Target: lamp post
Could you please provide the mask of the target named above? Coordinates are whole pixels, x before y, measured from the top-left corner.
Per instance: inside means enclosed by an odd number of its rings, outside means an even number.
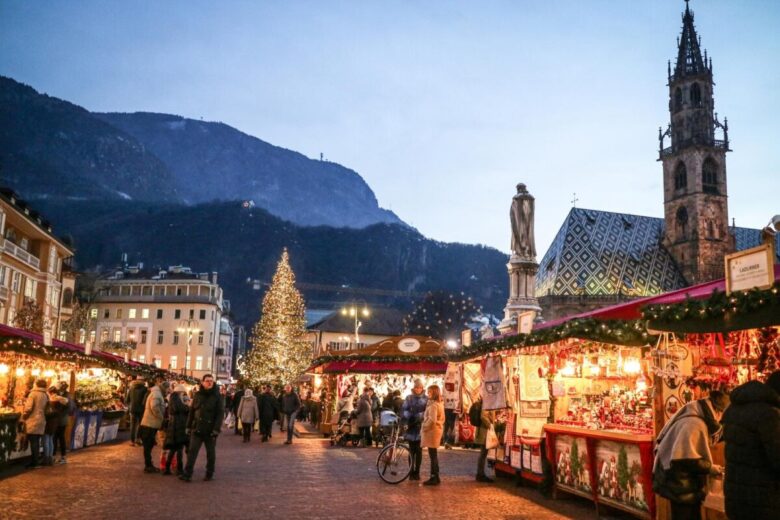
[[[370,312],[366,304],[364,302],[361,310],[357,303],[351,303],[341,309],[341,314],[344,316],[354,317],[354,336],[356,347],[359,342],[359,329],[362,324],[362,322],[358,320],[361,315],[365,318],[370,318]]]
[[[183,372],[185,376],[192,376],[192,367],[190,362],[189,373],[187,375],[187,366],[190,355],[190,351],[192,336],[193,332],[199,332],[200,330],[198,320],[190,319],[181,320],[177,331],[187,334],[186,345],[186,352],[183,365]]]

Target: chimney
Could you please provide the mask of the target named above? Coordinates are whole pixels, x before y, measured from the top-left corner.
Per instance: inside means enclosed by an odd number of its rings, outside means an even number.
[[[216,285],[218,282],[218,274],[215,270],[213,273],[212,271],[212,278],[211,282]]]

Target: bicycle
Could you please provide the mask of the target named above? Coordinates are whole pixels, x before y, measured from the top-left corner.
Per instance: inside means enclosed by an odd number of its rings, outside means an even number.
[[[376,465],[379,476],[384,482],[391,484],[398,484],[408,478],[412,467],[412,458],[410,450],[408,446],[402,437],[402,429],[397,421],[393,426],[389,442],[380,452],[377,459]]]

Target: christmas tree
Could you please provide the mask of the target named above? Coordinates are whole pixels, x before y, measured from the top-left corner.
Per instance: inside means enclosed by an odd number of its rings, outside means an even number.
[[[257,387],[262,384],[271,384],[277,387],[289,383],[294,383],[309,365],[312,357],[312,346],[306,337],[304,300],[295,286],[295,277],[289,263],[289,255],[285,248],[278,264],[270,287],[263,299],[261,319],[253,326],[251,341],[253,347],[239,366],[243,382],[250,386]]]

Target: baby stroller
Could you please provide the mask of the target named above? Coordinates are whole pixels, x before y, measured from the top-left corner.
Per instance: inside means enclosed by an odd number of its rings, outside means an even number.
[[[331,446],[338,446],[345,447],[350,444],[353,446],[357,446],[360,441],[359,430],[355,424],[356,418],[354,413],[341,412],[338,422],[331,435],[330,442]]]
[[[381,443],[383,447],[390,443],[393,429],[399,422],[399,417],[394,411],[387,409],[381,409],[379,415],[379,424],[377,441]]]

